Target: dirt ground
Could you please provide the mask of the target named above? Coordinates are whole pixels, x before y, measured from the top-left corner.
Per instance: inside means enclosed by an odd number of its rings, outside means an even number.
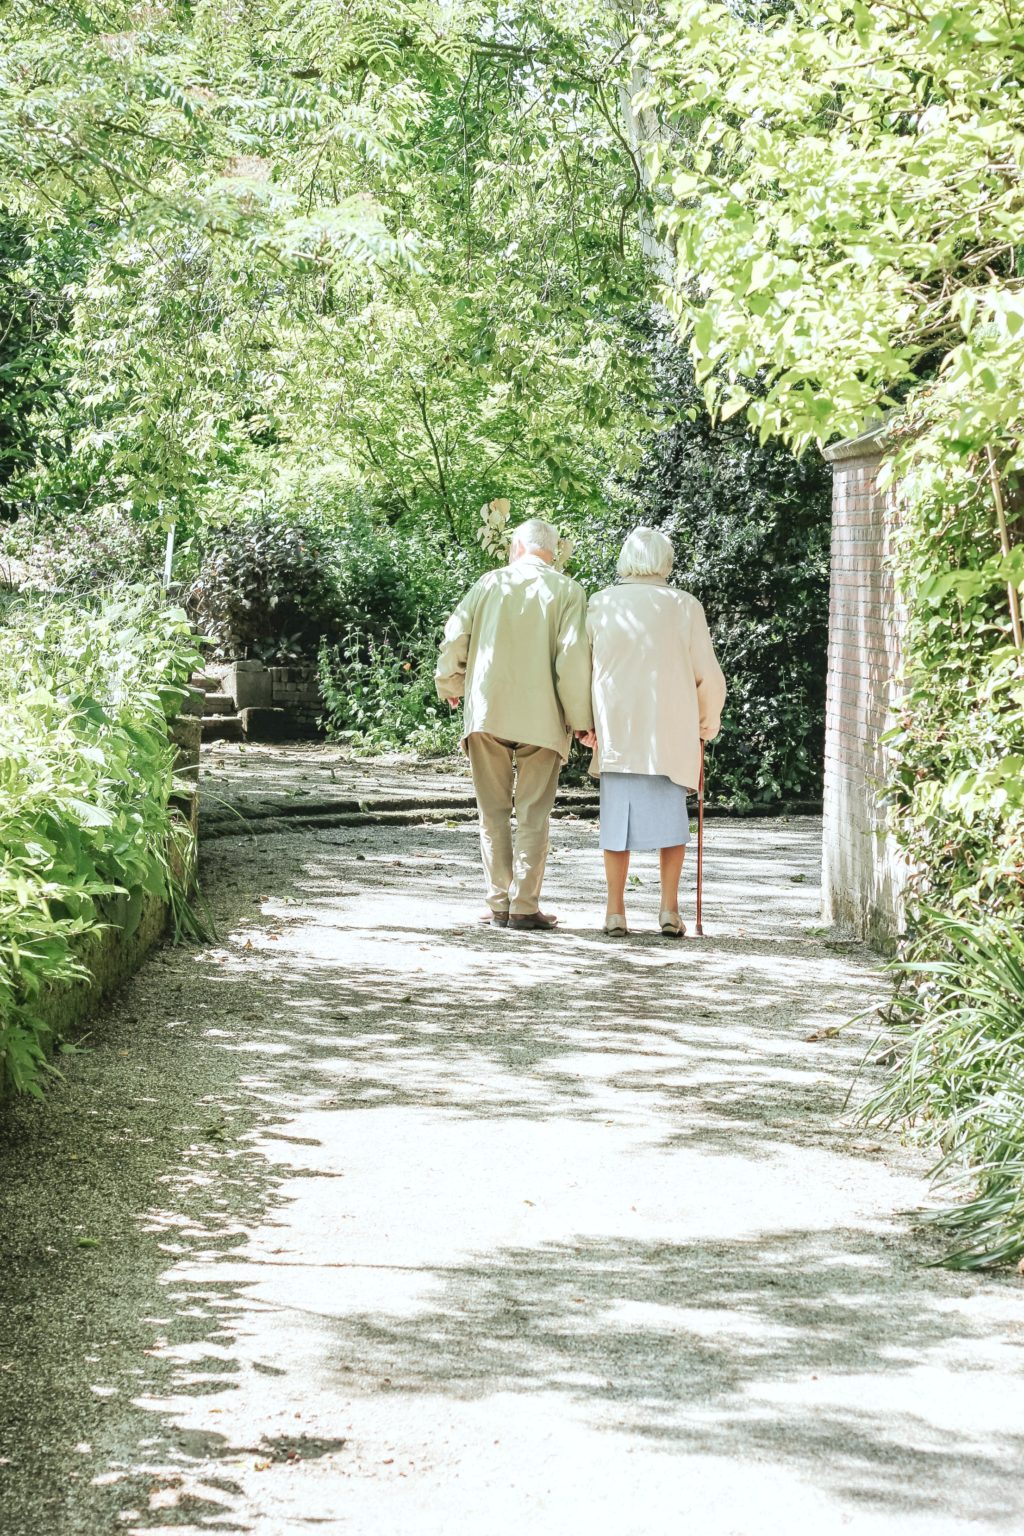
[[[595,822],[565,818],[554,825],[545,902],[562,920],[550,936],[482,928],[476,836],[468,821],[220,831],[203,853],[203,883],[218,934],[211,944],[161,949],[95,1025],[44,1106],[18,1105],[0,1137],[3,1266],[0,1341],[0,1523],[6,1536],[219,1530],[277,1536],[311,1530],[366,1536],[660,1536],[1024,1532],[1024,1290],[1017,1276],[975,1278],[926,1267],[936,1250],[912,1214],[926,1198],[920,1156],[843,1114],[849,1088],[874,1033],[870,1019],[830,1035],[885,994],[877,957],[819,927],[819,824],[806,819],[709,823],[704,940],[673,944],[656,934],[655,855],[638,857],[628,942],[604,938]],[[353,764],[324,749],[253,753],[207,752],[207,802],[256,811],[298,799],[466,796],[461,770]]]

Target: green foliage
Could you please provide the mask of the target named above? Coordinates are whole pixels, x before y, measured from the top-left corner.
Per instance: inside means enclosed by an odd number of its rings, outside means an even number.
[[[331,541],[330,570],[343,630],[356,630],[371,640],[401,642],[402,637],[420,636],[435,644],[451,611],[482,570],[481,557],[474,548],[463,549],[429,532],[400,533],[377,521],[365,510],[357,509],[336,526]]]
[[[132,7],[122,0],[56,9],[18,0],[4,47],[9,94],[0,97],[0,207],[8,207],[18,281],[33,290],[30,384],[12,407],[11,505],[21,514],[8,546],[61,590],[89,590],[121,559],[125,573],[159,570],[163,527],[177,523],[177,576],[190,584],[190,607],[227,650],[275,657],[310,652],[353,626],[383,646],[433,632],[479,570],[478,508],[498,496],[511,500],[514,519],[542,514],[575,541],[574,571],[592,588],[613,580],[615,544],[638,510],[633,483],[651,434],[676,410],[648,340],[654,285],[645,172],[630,139],[628,30],[604,4],[551,0],[519,7],[409,0],[398,9],[362,0],[343,13],[330,3]],[[779,618],[762,614],[725,635],[740,726],[718,763],[749,754],[720,784],[734,799],[767,800],[809,777],[803,684],[785,677],[767,702]]]
[[[690,360],[676,348],[664,348],[661,388],[676,412],[672,425],[651,444],[637,488],[644,519],[671,535],[676,551],[675,581],[698,596],[705,608],[730,690],[720,736],[709,750],[707,786],[711,799],[741,807],[821,795],[831,516],[831,474],[817,454],[798,460],[776,443],[761,446],[742,421],[714,422],[706,414]]]
[[[325,705],[325,722],[331,735],[345,737],[357,751],[369,752],[399,748],[428,755],[449,753],[457,747],[461,729],[461,713],[453,711],[438,699],[433,678],[438,646],[433,632],[419,633],[400,641],[374,637],[352,628],[339,644],[320,648],[320,686]]]
[[[23,568],[27,585],[33,589],[86,597],[119,583],[152,583],[164,569],[165,536],[157,527],[112,505],[69,517],[66,510],[52,504],[23,509],[0,541],[0,553],[16,559]]]
[[[671,302],[709,406],[724,419],[744,411],[764,439],[776,434],[795,447],[861,431],[895,407],[888,478],[899,511],[894,572],[905,613],[903,703],[890,740],[892,826],[909,871],[906,995],[900,1016],[911,1036],[910,1060],[923,1062],[950,1020],[999,1041],[1024,1014],[1020,967],[992,971],[1000,941],[1024,919],[1024,665],[1012,635],[1009,589],[1022,587],[1022,556],[1002,547],[995,505],[997,491],[1008,505],[1007,539],[1020,545],[1024,463],[1024,271],[1019,234],[1024,123],[1019,19],[1001,0],[964,7],[867,5],[858,0],[799,0],[777,7],[671,0],[650,36],[636,40],[651,207],[674,263]],[[957,1231],[972,1262],[1006,1258],[1019,1242],[1023,1125],[1011,1116],[998,1121],[1003,1152],[958,1128],[993,1111],[984,1053],[937,1050],[927,1128],[941,1148],[956,1147],[961,1172],[974,1168],[984,1193],[963,1209]],[[892,1102],[896,1112],[915,1116],[923,1108],[901,1077]],[[1014,1045],[1006,1046],[1006,1071],[1020,1073]],[[981,926],[966,935],[972,912]]]
[[[35,228],[28,219],[7,214],[0,205],[0,408],[0,520],[12,518],[16,509],[9,488],[25,474],[35,460],[33,425],[43,411],[55,407],[60,383],[59,360],[61,332],[66,320],[66,301],[63,289],[75,266],[75,242],[64,230],[51,231]]]
[[[478,554],[456,550],[431,536],[405,538],[375,523],[366,513],[357,511],[335,535],[330,569],[343,619],[338,629],[326,635],[319,654],[320,681],[328,733],[346,738],[359,751],[401,749],[433,754],[453,751],[459,742],[461,718],[438,700],[433,679],[442,627],[464,591],[481,571]]]
[[[151,591],[121,594],[88,607],[57,602],[17,606],[5,614],[0,652],[0,1089],[40,1093],[49,1033],[37,1009],[45,987],[86,975],[83,959],[87,937],[113,921],[130,930],[138,920],[145,896],[165,897],[175,894],[175,838],[170,807],[173,754],[166,723],[181,701],[181,684],[199,657],[184,613],[163,607]],[[177,836],[184,853],[186,833]]]
[[[648,164],[661,223],[679,264],[673,302],[712,406],[745,411],[764,435],[778,434],[797,446],[859,431],[881,409],[928,392],[931,416],[968,438],[1016,431],[1024,347],[1024,296],[1020,291],[1020,137],[1024,127],[1019,21],[1003,0],[979,0],[973,7],[865,5],[861,0],[800,0],[772,12],[703,0],[670,0],[661,35],[636,44],[648,74],[642,100],[659,114],[660,131],[649,146]],[[764,369],[765,390],[752,400],[744,380]]]
[[[897,720],[888,735],[890,823],[908,867],[905,988],[894,1016],[899,1038],[907,1040],[907,1057],[890,1092],[875,1108],[918,1122],[943,1153],[935,1171],[941,1186],[972,1194],[961,1210],[942,1218],[958,1244],[949,1261],[962,1267],[1002,1262],[1024,1252],[1024,1120],[1010,1083],[1024,1081],[1024,984],[1019,935],[1024,929],[1024,658],[1008,636],[1007,580],[1021,587],[1020,549],[1007,561],[999,554],[987,457],[911,440],[895,458],[899,582],[906,608],[903,692]],[[1019,476],[1010,474],[1001,486],[1012,508],[1020,506]]]
[[[280,661],[315,653],[321,636],[337,627],[339,616],[336,589],[329,576],[329,542],[322,527],[315,522],[297,523],[272,510],[257,513],[206,534],[200,570],[185,593],[185,604],[201,631],[215,641],[220,655]]]
[[[896,487],[900,512],[896,538],[906,604],[904,686],[899,716],[887,738],[891,765],[889,792],[894,827],[909,864],[908,911],[914,935],[928,927],[920,909],[960,914],[979,909],[996,911],[1012,921],[1024,922],[1024,661],[1007,634],[1007,573],[1020,584],[1020,549],[1009,563],[998,557],[989,478],[983,462],[968,456],[957,466],[944,454],[925,458],[919,451]],[[1005,485],[1012,502],[1020,497],[1012,476]]]
[[[357,629],[365,641],[437,633],[463,590],[480,572],[480,556],[474,551],[463,552],[430,533],[399,534],[361,505],[352,505],[325,486],[293,499],[244,510],[231,522],[203,530],[188,553],[199,569],[185,592],[185,603],[201,631],[215,639],[221,655],[254,656],[270,661],[317,657],[321,642]]]
[[[402,530],[442,529],[452,543],[468,543],[478,505],[500,493],[576,525],[606,501],[609,469],[634,463],[647,412],[647,365],[632,341],[631,316],[650,283],[632,219],[639,175],[609,100],[612,45],[598,30],[589,56],[555,5],[510,13],[471,3],[440,7],[428,0],[391,7],[365,0],[347,8],[279,0],[248,10],[216,0],[199,7],[133,7],[120,1],[57,11],[25,2],[14,6],[4,55],[9,92],[0,97],[0,192],[34,261],[55,222],[63,225],[69,254],[55,286],[63,319],[51,355],[35,360],[46,387],[16,412],[18,432],[32,431],[31,463],[21,458],[11,499],[93,512],[112,508],[186,533],[225,516],[255,486],[328,472]]]
[[[956,918],[927,909],[933,959],[908,961],[897,967],[903,982],[886,1017],[898,1051],[898,1064],[883,1089],[864,1109],[866,1118],[917,1125],[943,1149],[935,1174],[939,1186],[964,1203],[936,1217],[957,1245],[946,1262],[959,1269],[983,1268],[1019,1259],[1024,1253],[1024,1034],[1020,1002],[1024,994],[1024,933],[1018,920],[976,916],[968,910]]]

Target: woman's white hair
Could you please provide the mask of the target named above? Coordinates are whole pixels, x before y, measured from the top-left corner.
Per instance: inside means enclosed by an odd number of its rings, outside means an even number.
[[[553,526],[541,519],[529,519],[514,529],[512,533],[510,547],[514,550],[518,545],[525,553],[533,550],[542,551],[556,557],[559,546],[559,534]]]
[[[671,542],[665,534],[655,529],[642,526],[631,531],[623,544],[617,562],[617,573],[620,578],[637,577],[667,577],[671,572],[674,561],[674,550]]]

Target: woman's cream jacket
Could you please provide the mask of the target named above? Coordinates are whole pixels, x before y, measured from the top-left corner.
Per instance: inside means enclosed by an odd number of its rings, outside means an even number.
[[[718,733],[726,689],[701,604],[691,594],[670,587],[661,577],[629,578],[596,594],[590,601],[586,623],[593,656],[592,695],[598,746],[589,771],[663,775],[689,789],[697,789],[700,765],[700,740],[712,740]]]

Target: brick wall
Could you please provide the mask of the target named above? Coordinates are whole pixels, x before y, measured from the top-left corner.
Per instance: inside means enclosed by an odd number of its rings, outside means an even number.
[[[315,720],[322,710],[316,667],[294,665],[269,667],[273,707],[286,709],[300,721]]]
[[[270,666],[254,660],[239,660],[229,664],[223,671],[222,687],[231,697],[240,716],[245,737],[254,740],[287,740],[319,733],[318,721],[324,710],[319,689],[317,666],[311,664]]]
[[[886,751],[879,739],[891,723],[899,656],[900,621],[888,561],[893,516],[889,502],[875,485],[882,454],[880,432],[831,446],[824,454],[833,464],[834,476],[824,800],[823,899],[825,918],[883,947],[890,946],[901,924],[900,895],[903,879],[897,850],[886,831],[881,792],[887,777]]]

